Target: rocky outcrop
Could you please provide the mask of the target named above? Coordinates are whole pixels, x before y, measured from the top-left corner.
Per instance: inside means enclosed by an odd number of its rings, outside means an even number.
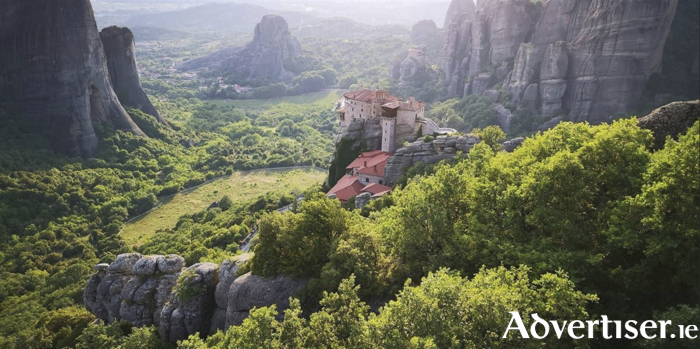
[[[668,136],[677,140],[679,135],[685,134],[692,125],[700,119],[700,101],[695,101],[679,102],[675,102],[659,108],[655,110],[650,114],[638,120],[640,127],[651,131],[654,137],[653,149],[662,149]]]
[[[264,279],[249,273],[238,278],[239,269],[250,260],[253,254],[244,254],[224,261],[221,266],[210,263],[198,263],[184,269],[185,260],[178,255],[160,256],[143,256],[137,253],[119,255],[111,264],[98,264],[95,268],[96,272],[88,279],[83,295],[85,308],[100,319],[108,323],[126,321],[136,326],[158,326],[161,339],[167,342],[174,343],[196,333],[206,335],[242,323],[252,308],[275,305],[280,312],[289,307],[288,298],[306,286],[306,280],[294,280],[281,276],[271,279]]]
[[[364,149],[376,150],[381,149],[382,135],[382,129],[380,123],[380,118],[374,119],[362,119],[351,123],[346,127],[340,130],[336,140],[338,142],[343,139],[352,140],[353,142],[352,148],[357,148],[364,147]],[[403,142],[415,140],[415,130],[408,125],[400,124],[395,127],[395,143],[399,148]]]
[[[282,314],[289,306],[289,298],[306,286],[306,280],[294,280],[288,277],[280,276],[270,279],[262,278],[258,276],[248,273],[235,279],[231,285],[228,295],[228,304],[226,316],[226,327],[240,325],[252,309],[275,304],[277,308],[280,319]]]
[[[96,268],[97,272],[89,278],[83,296],[85,307],[97,317],[107,322],[122,321],[128,321],[137,326],[160,325],[161,311],[166,303],[170,298],[171,291],[184,264],[184,258],[175,255],[165,256],[145,256],[135,253],[119,255],[112,264],[98,264]]]
[[[129,28],[112,26],[103,29],[100,33],[100,38],[104,47],[111,84],[119,100],[123,106],[128,106],[139,109],[145,113],[153,116],[161,123],[166,124],[165,120],[162,118],[149,99],[141,85],[136,63],[135,45],[134,36],[132,32]]]
[[[437,34],[439,30],[437,26],[433,20],[422,20],[414,25],[411,30],[411,43],[415,45],[430,45]]]
[[[228,306],[229,290],[233,282],[238,276],[238,272],[241,267],[252,259],[253,253],[248,253],[235,258],[225,260],[220,267],[219,272],[219,282],[216,287],[215,294],[216,308],[213,316],[211,328],[211,333],[214,333],[218,330],[224,330],[227,328],[226,323],[226,314]]]
[[[428,142],[421,140],[411,143],[407,146],[397,150],[394,155],[388,159],[384,172],[384,179],[386,183],[394,183],[412,166],[420,162],[427,164],[431,164],[439,162],[443,160],[455,157],[460,152],[463,157],[467,155],[474,145],[480,142],[479,137],[474,135],[467,135],[463,136],[439,136],[435,140]]]
[[[355,197],[355,208],[357,209],[361,209],[365,206],[371,201],[372,195],[371,193],[365,192],[360,194]]]
[[[212,263],[197,263],[187,268],[179,275],[176,287],[174,287],[167,304],[163,307],[160,316],[159,332],[161,339],[167,342],[174,343],[179,340],[183,340],[196,333],[204,334],[209,333],[214,312],[216,308],[215,295],[215,290],[219,280],[219,266]]]
[[[444,28],[449,28],[452,24],[456,22],[460,22],[466,20],[472,20],[475,10],[475,3],[471,0],[452,0],[449,7],[444,24]]]
[[[302,54],[302,48],[297,40],[291,33],[285,19],[278,15],[266,15],[256,27],[254,33],[254,39],[244,48],[239,50],[228,48],[224,50],[233,54],[220,61],[212,58],[222,56],[219,52],[179,64],[178,68],[182,70],[192,70],[208,68],[218,71],[225,75],[231,75],[245,79],[262,79],[272,77],[287,79],[294,75],[285,71],[284,62]]]
[[[504,142],[501,147],[502,150],[508,152],[512,152],[523,144],[525,140],[523,137],[518,137]]]
[[[38,0],[32,1],[10,0],[0,0],[0,89],[0,94],[26,118],[30,120],[36,132],[47,138],[52,148],[56,151],[72,156],[90,157],[96,152],[98,140],[94,127],[99,124],[111,124],[117,129],[143,135],[142,131],[135,125],[119,102],[110,83],[103,46],[100,39],[92,8],[89,0]]]
[[[678,4],[678,0],[553,0],[537,3],[526,0],[484,0],[478,2],[473,21],[452,21],[446,44],[444,68],[449,86],[448,92],[456,96],[484,93],[499,85],[517,108],[531,108],[543,117],[544,121],[565,114],[573,121],[604,122],[615,116],[626,115],[636,107],[651,75],[659,71],[664,47]],[[484,87],[486,74],[492,78]]]

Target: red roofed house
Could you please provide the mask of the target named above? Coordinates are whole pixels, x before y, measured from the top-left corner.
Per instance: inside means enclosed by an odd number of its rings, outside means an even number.
[[[366,192],[371,194],[373,198],[379,197],[391,191],[391,187],[384,183],[384,169],[391,154],[383,151],[376,150],[376,151],[361,153],[346,169],[346,175],[341,178],[338,182],[327,194],[327,196],[335,195],[342,203],[346,203],[349,199]]]

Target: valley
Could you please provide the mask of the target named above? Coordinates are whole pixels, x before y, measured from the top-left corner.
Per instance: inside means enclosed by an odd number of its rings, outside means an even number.
[[[700,60],[700,2],[679,0],[242,0],[0,0],[0,348],[157,349],[320,348],[696,348],[698,339],[636,336],[607,340],[606,329],[590,324],[590,336],[526,336],[509,325],[513,311],[521,313],[524,329],[542,326],[530,314],[555,322],[609,318],[674,322],[668,330],[700,323]]]

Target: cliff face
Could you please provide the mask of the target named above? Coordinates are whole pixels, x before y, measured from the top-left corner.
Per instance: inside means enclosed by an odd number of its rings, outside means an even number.
[[[237,276],[238,269],[251,258],[251,254],[240,255],[234,260],[226,260],[220,266],[212,263],[198,263],[186,268],[184,259],[178,255],[160,256],[143,256],[137,253],[119,255],[111,264],[97,264],[96,271],[88,280],[83,293],[84,304],[87,310],[105,322],[129,321],[136,326],[157,326],[161,337],[164,341],[174,343],[196,333],[212,334],[219,330],[226,330],[229,326],[241,324],[253,307],[269,306],[275,304],[281,313],[289,306],[287,299],[306,285],[305,280],[293,280],[282,276],[272,279],[265,279],[249,274]]]
[[[103,29],[100,33],[100,38],[104,47],[111,84],[118,98],[122,105],[139,109],[145,113],[154,116],[160,123],[167,124],[155,108],[142,88],[139,77],[136,62],[134,35],[129,28],[112,26]]]
[[[262,79],[272,77],[283,78],[288,77],[283,65],[286,60],[302,55],[301,46],[295,37],[290,33],[288,24],[285,19],[278,15],[266,15],[255,28],[253,41],[244,48],[237,49],[229,48],[209,55],[184,62],[177,67],[182,70],[195,70],[205,68],[209,68],[229,74],[233,74],[243,79]],[[222,53],[226,53],[225,58],[221,59]]]
[[[91,157],[97,149],[98,139],[94,125],[108,123],[119,129],[143,135],[142,131],[136,126],[120,104],[110,84],[104,51],[99,36],[91,5],[89,0],[0,0],[0,86],[0,92],[9,104],[32,122],[36,132],[47,138],[54,150],[72,156]]]
[[[511,102],[517,107],[531,107],[546,120],[565,114],[573,121],[603,122],[614,116],[627,114],[635,108],[651,75],[660,69],[665,42],[675,15],[678,0],[550,0],[538,5],[528,0],[484,0],[479,2],[473,20],[465,19],[458,25],[453,22],[446,45],[444,66],[451,94],[455,96],[478,94],[501,87],[502,102]]]

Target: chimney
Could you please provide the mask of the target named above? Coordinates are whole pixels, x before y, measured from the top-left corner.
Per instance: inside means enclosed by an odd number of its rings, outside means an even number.
[[[376,174],[377,170],[377,165],[374,165],[374,171]]]
[[[365,168],[367,166],[367,162],[365,159],[364,164]]]

